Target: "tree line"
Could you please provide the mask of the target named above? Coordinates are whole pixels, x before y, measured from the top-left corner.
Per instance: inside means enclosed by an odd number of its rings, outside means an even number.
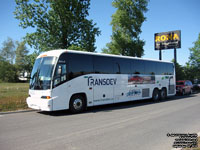
[[[35,58],[42,52],[53,49],[69,49],[95,52],[96,48],[95,46],[96,38],[102,33],[94,21],[88,19],[90,6],[90,0],[41,0],[15,0],[16,6],[14,13],[15,18],[19,20],[19,26],[24,29],[29,28],[35,29],[33,33],[27,33],[22,42],[14,41],[10,38],[3,42],[2,47],[0,50],[0,82],[17,82],[20,74],[26,71],[31,72]],[[112,29],[111,41],[107,43],[105,48],[101,49],[103,53],[138,57],[142,57],[144,54],[143,46],[145,45],[145,41],[140,39],[141,29],[142,24],[146,19],[144,14],[148,11],[147,7],[149,0],[113,0],[112,6],[116,8],[116,12],[112,15],[112,19],[111,23]],[[192,79],[196,78],[200,79],[199,71],[200,63],[200,49],[200,36],[194,44],[194,47],[190,49],[191,54],[188,62],[186,66],[181,66],[177,63],[177,79]],[[29,54],[26,44],[35,50],[32,54]]]
[[[177,66],[176,71],[176,79],[179,80],[190,80],[194,82],[195,79],[198,79],[200,82],[200,32],[197,39],[193,44],[195,45],[191,48],[189,48],[190,53],[189,60],[186,64],[185,66],[181,66],[181,65],[177,63],[176,68]]]
[[[0,50],[0,82],[17,82],[19,81],[19,77],[21,73],[29,72],[30,73],[32,69],[35,59],[38,55],[38,53],[34,52],[30,55],[29,52],[27,48],[26,44],[23,40],[22,42],[14,41],[10,38],[7,39],[7,40],[2,43],[2,47]],[[198,38],[194,43],[193,47],[189,49],[190,51],[189,61],[185,64],[187,65],[181,66],[178,62],[176,65],[176,80],[189,80],[193,81],[196,79],[200,80],[200,34],[199,32]]]
[[[37,55],[36,53],[29,54],[28,55],[29,51],[27,48],[25,41],[20,41],[22,42],[16,41],[12,40],[14,39],[8,38],[2,43],[2,47],[0,50],[0,82],[18,82],[20,76],[25,73],[30,73],[33,66],[34,61]]]
[[[27,33],[22,42],[15,42],[10,38],[5,41],[1,49],[0,66],[1,64],[0,73],[1,73],[0,80],[6,82],[10,82],[17,81],[17,78],[21,72],[32,70],[33,62],[37,55],[44,51],[55,49],[67,49],[80,50],[92,52],[95,52],[96,46],[95,48],[96,36],[102,34],[94,21],[88,19],[90,6],[90,0],[61,0],[57,1],[53,0],[15,0],[16,6],[14,13],[15,18],[19,20],[19,26],[24,29],[31,28],[36,31],[32,33]],[[103,50],[104,53],[120,54],[125,55],[141,57],[143,54],[143,49],[144,41],[139,39],[139,35],[141,32],[141,26],[145,19],[144,14],[147,10],[148,0],[115,0],[111,3],[117,10],[113,15],[111,24],[113,27],[113,31],[112,40]],[[34,54],[29,55],[25,43],[35,50]]]

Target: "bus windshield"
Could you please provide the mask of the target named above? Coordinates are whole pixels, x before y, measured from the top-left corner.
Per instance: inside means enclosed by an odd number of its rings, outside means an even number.
[[[55,64],[56,57],[41,57],[43,58],[39,58],[35,61],[31,75],[30,85],[30,89],[35,90],[46,90],[51,88],[52,75],[54,66]]]

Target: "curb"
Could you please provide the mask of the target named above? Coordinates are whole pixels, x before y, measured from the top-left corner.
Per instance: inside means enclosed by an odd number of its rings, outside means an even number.
[[[0,112],[0,115],[10,114],[21,113],[29,112],[38,111],[36,110],[18,110],[16,111],[3,112]]]

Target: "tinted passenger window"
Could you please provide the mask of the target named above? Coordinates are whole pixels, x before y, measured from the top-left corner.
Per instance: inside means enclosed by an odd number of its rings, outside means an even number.
[[[150,61],[144,61],[145,67],[145,73],[148,75],[155,75],[156,73],[156,69],[157,65],[156,67],[156,62]]]
[[[113,59],[111,57],[101,56],[96,56],[92,57],[94,58],[94,73],[109,74],[113,74]]]
[[[133,60],[132,63],[131,67],[132,65],[132,73],[135,74],[144,74],[144,62],[140,60]]]
[[[131,72],[131,60],[120,58],[114,58],[114,73],[119,74],[130,74]]]
[[[156,75],[157,73],[157,62],[153,62],[152,60],[151,65],[151,69],[150,74],[152,75]]]
[[[173,75],[174,73],[174,65],[172,64],[168,64],[168,73],[169,75]]]
[[[169,73],[169,67],[167,63],[159,63],[157,64],[158,68],[157,66],[158,70],[157,68],[159,75],[168,75]]]
[[[93,68],[92,57],[91,55],[79,54],[68,54],[69,56],[68,55],[69,69],[69,79],[73,79],[74,78],[82,75],[91,73],[93,72]]]
[[[163,74],[166,75],[173,75],[173,71],[174,67],[173,69],[173,64],[169,63],[162,63]]]
[[[163,65],[162,63],[157,63],[156,66],[156,71],[157,75],[163,75],[164,74],[164,70]]]

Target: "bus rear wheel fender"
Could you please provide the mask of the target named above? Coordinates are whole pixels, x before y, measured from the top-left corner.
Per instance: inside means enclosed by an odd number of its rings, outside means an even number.
[[[72,95],[70,101],[69,106],[69,110],[73,113],[79,113],[84,111],[85,109],[86,111],[87,104],[86,95],[83,93],[80,93]]]

